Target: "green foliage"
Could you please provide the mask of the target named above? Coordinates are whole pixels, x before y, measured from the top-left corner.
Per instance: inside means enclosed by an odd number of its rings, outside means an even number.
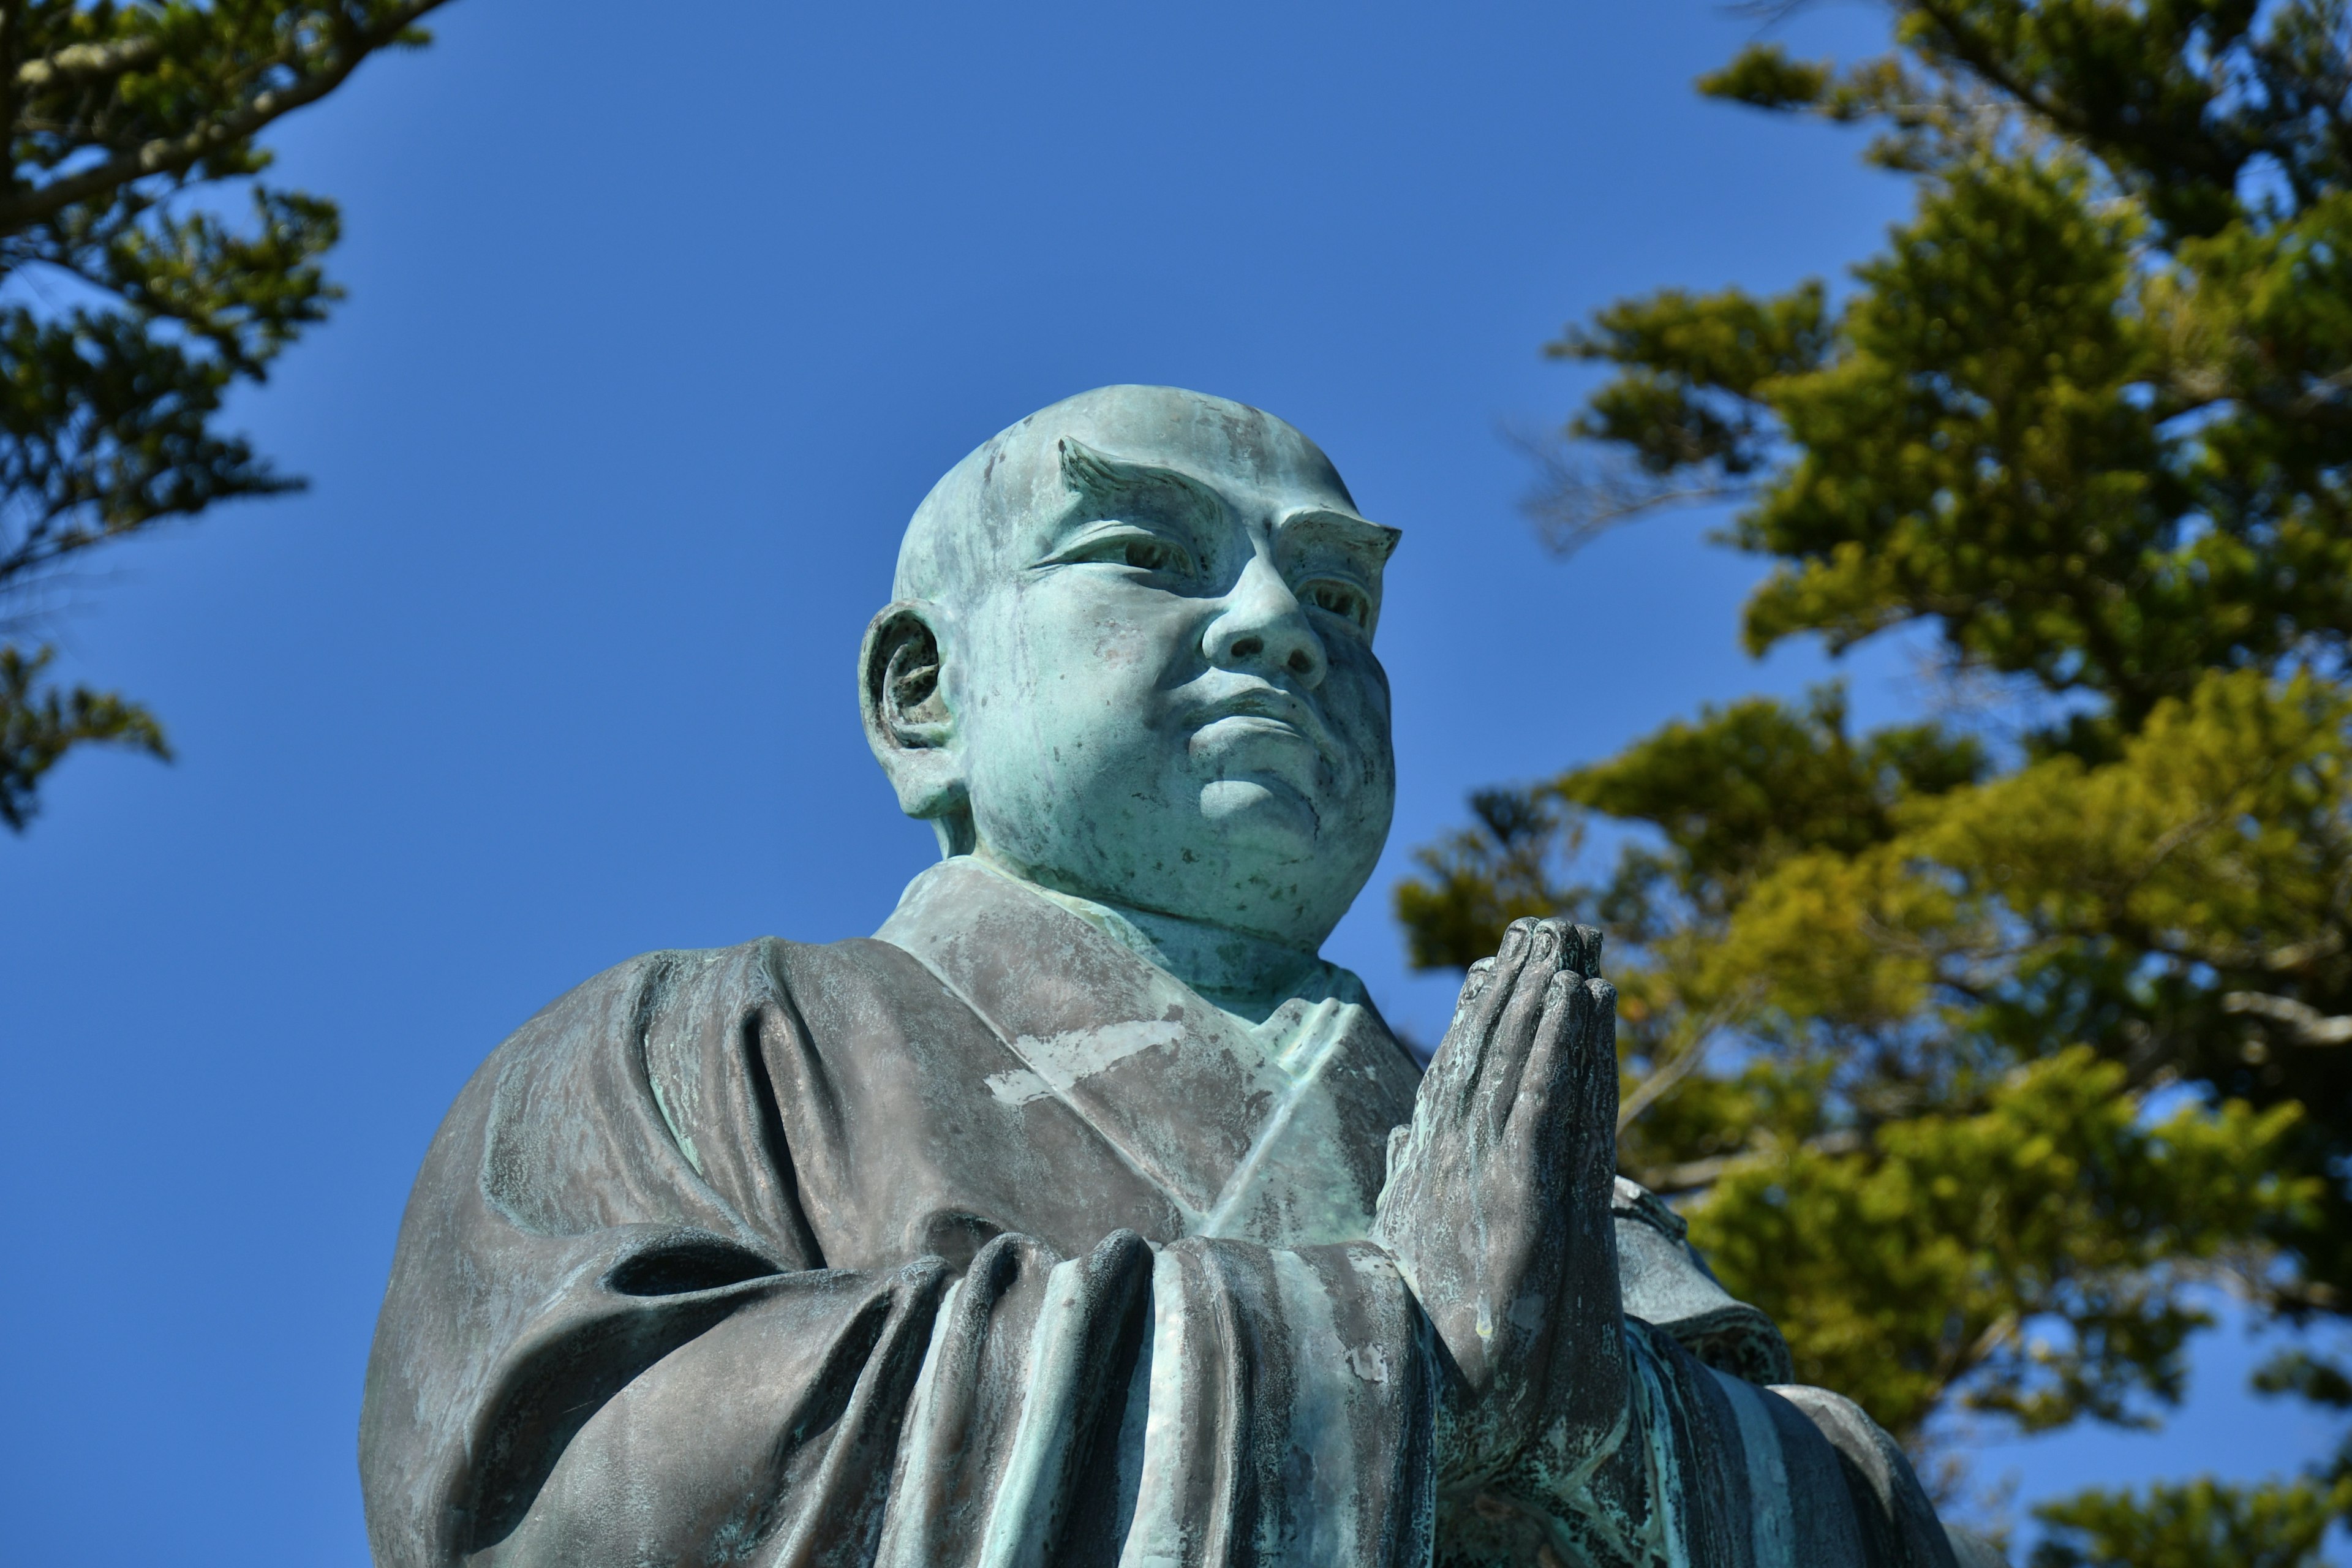
[[[277,119],[332,91],[373,52],[426,41],[415,23],[444,0],[338,0],[323,5],[177,0],[14,0],[0,6],[0,86],[10,137],[10,167],[0,191],[0,282],[21,279],[42,286],[0,296],[0,610],[21,626],[88,551],[226,500],[297,488],[216,419],[233,385],[265,379],[268,363],[341,295],[319,265],[339,233],[332,203],[258,183],[270,160],[254,138]],[[37,780],[74,744],[111,742],[169,756],[153,716],[115,696],[79,689],[65,694],[39,679],[49,656],[7,645],[0,700],[0,818],[20,832],[35,808]],[[241,226],[194,203],[196,193],[226,181],[247,184],[250,214]]]
[[[1706,85],[1721,96],[1895,122],[1882,158],[1921,173],[1919,209],[1830,317],[1819,284],[1771,300],[1670,291],[1609,308],[1552,351],[1618,368],[1571,429],[1634,457],[1654,488],[1612,507],[1571,491],[1560,526],[1578,538],[1655,500],[1718,493],[1769,467],[1734,537],[1783,563],[1747,612],[1751,647],[1813,631],[1840,649],[1895,625],[1929,620],[1958,656],[2054,689],[2097,694],[2126,726],[2210,667],[2263,668],[2282,658],[2340,652],[2352,624],[2352,477],[2342,460],[2352,423],[2352,194],[2346,187],[2342,5],[2285,5],[2250,37],[2251,7],[2083,4],[1899,5],[1909,56],[1839,75],[1758,48]]]
[[[1610,928],[1625,1011],[1622,1166],[1679,1200],[1726,1281],[1782,1321],[1805,1375],[1853,1394],[1907,1441],[1929,1441],[1939,1412],[1970,1408],[2034,1431],[2081,1419],[2145,1424],[2179,1395],[2183,1348],[2215,1283],[2292,1321],[2352,1310],[2352,7],[2343,0],[1895,0],[1894,52],[1843,69],[1760,44],[1699,85],[1727,101],[1876,127],[1867,156],[1916,183],[1916,210],[1838,289],[1812,282],[1779,296],[1668,289],[1603,309],[1549,349],[1610,373],[1569,426],[1543,520],[1564,550],[1664,503],[1738,499],[1727,541],[1773,563],[1744,613],[1752,650],[1810,633],[1839,651],[1898,626],[1929,630],[1979,718],[1853,733],[1840,693],[1717,707],[1539,785],[1482,795],[1471,826],[1428,848],[1397,900],[1417,964],[1456,966],[1489,951],[1510,917],[1564,910]],[[2093,1494],[2047,1512],[2046,1563],[2303,1563],[2347,1502],[2341,1465],[2287,1485]],[[2352,1410],[2341,1369],[2293,1357],[2264,1372],[2268,1390]]]
[[[2142,1492],[2092,1491],[2034,1510],[2038,1519],[2054,1529],[2032,1554],[2032,1568],[2316,1568],[2327,1527],[2352,1504],[2352,1489],[2306,1481],[2233,1488],[2202,1478],[2183,1485],[2156,1485]]]
[[[2181,1289],[2243,1237],[2249,1219],[2297,1216],[2315,1184],[2277,1173],[2300,1113],[2291,1105],[2261,1114],[2235,1103],[2216,1116],[2189,1106],[2151,1125],[2142,1120],[2121,1068],[2079,1047],[2015,1070],[1983,1094],[1980,1110],[1931,1112],[1882,1123],[1864,1147],[1835,1153],[1802,1138],[1778,1139],[1769,1154],[1729,1168],[1695,1216],[1694,1235],[1729,1289],[1758,1298],[1804,1304],[1788,1327],[1801,1377],[1849,1394],[1894,1427],[1914,1431],[1964,1373],[1967,1405],[2007,1415],[2030,1432],[2091,1415],[2125,1425],[2145,1423],[2143,1395],[2177,1396],[2183,1340],[2210,1319]]]
[[[2343,1366],[2305,1349],[2295,1349],[2274,1355],[2256,1373],[2252,1383],[2258,1392],[2273,1394],[2292,1394],[2335,1410],[2352,1408],[2352,1375]]]
[[[95,742],[126,744],[166,759],[171,755],[160,728],[148,714],[111,695],[78,689],[68,695],[36,682],[53,655],[47,647],[27,657],[16,647],[0,647],[0,821],[20,832],[26,823],[39,777],[75,744]]]

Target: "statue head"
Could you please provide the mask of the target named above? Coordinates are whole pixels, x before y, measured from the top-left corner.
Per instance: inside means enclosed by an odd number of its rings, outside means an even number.
[[[1066,893],[1251,934],[1313,952],[1370,877],[1390,826],[1395,791],[1387,680],[1373,650],[1384,563],[1400,535],[1361,517],[1330,461],[1296,428],[1253,407],[1178,389],[1118,385],[1077,395],[1027,417],[979,447],[938,483],[910,521],[898,562],[894,602],[873,619],[860,659],[866,731],[907,813],[933,822],[946,854],[973,853],[1029,881]]]

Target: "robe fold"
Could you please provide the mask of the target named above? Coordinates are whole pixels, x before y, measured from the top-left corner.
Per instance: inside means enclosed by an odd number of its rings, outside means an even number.
[[[1705,1568],[1949,1568],[1952,1552],[1903,1455],[1850,1403],[1787,1383],[1786,1349],[1768,1321],[1714,1285],[1663,1204],[1622,1183],[1616,1208],[1633,1393],[1616,1438],[1579,1475],[1502,1475],[1471,1496],[1441,1492],[1435,1436],[1441,1352],[1392,1262],[1367,1239],[1391,1128],[1410,1120],[1419,1072],[1345,972],[1327,970],[1256,1026],[1223,1012],[1137,954],[1109,917],[957,858],[919,877],[877,939],[647,954],[585,983],[533,1017],[484,1063],[436,1134],[407,1210],[369,1371],[360,1454],[373,1550],[380,1565],[932,1564],[1698,1564]]]

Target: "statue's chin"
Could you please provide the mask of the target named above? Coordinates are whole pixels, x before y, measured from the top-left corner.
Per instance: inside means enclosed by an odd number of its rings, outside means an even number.
[[[979,824],[982,857],[1027,880],[1079,897],[1254,934],[1287,945],[1316,948],[1368,871],[1367,843],[1376,855],[1378,838],[1351,817],[1344,802],[1313,798],[1279,773],[1254,769],[1167,791],[1143,810],[1128,802],[1125,817],[1111,831],[1076,831],[1039,805],[1029,816],[985,813]],[[1106,807],[1092,814],[1098,821],[1117,815]]]
[[[1201,815],[1220,837],[1237,848],[1245,846],[1279,854],[1286,848],[1301,858],[1314,853],[1320,822],[1313,803],[1290,782],[1269,773],[1220,778],[1202,786],[1200,796]]]

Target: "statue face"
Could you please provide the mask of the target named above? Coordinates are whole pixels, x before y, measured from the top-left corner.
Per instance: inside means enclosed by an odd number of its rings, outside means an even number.
[[[1294,429],[1254,409],[1191,394],[1134,387],[1062,405],[1015,431],[1024,501],[991,531],[992,565],[952,609],[941,643],[940,682],[979,853],[1045,886],[1317,947],[1369,878],[1391,822],[1394,790],[1388,681],[1373,649],[1384,563],[1398,535],[1360,517],[1325,457]]]

